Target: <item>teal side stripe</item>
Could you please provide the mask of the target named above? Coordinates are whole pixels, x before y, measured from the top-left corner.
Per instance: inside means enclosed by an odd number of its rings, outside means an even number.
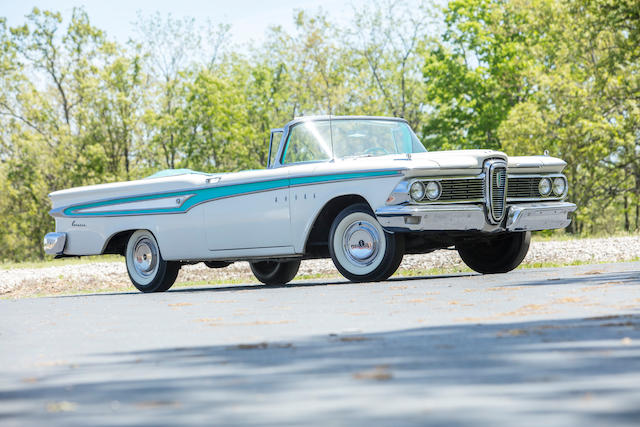
[[[398,171],[382,171],[378,172],[351,173],[343,174],[331,175],[315,176],[311,176],[295,178],[291,178],[291,182],[290,185],[313,184],[314,183],[329,182],[338,180],[353,179],[363,178],[367,177],[390,176],[398,174]]]
[[[285,188],[291,185],[303,185],[352,179],[357,179],[369,177],[380,177],[397,175],[399,171],[379,171],[377,172],[363,172],[328,175],[287,178],[261,182],[231,185],[218,187],[196,189],[147,195],[127,197],[88,203],[80,205],[75,205],[62,209],[62,213],[67,216],[74,217],[116,216],[121,215],[152,214],[184,213],[194,206],[201,203],[227,197],[281,188]],[[104,212],[76,212],[83,209],[164,198],[188,196],[193,195],[181,205],[174,208],[148,209],[125,210]]]
[[[146,214],[171,213],[176,213],[185,212],[195,205],[210,200],[214,200],[219,198],[284,187],[288,186],[288,179],[281,179],[272,181],[242,184],[193,190],[123,198],[91,203],[87,204],[74,206],[64,209],[63,214],[71,216],[92,216]],[[178,197],[195,194],[179,207],[173,208],[117,211],[77,213],[76,211],[89,208],[106,206],[124,203],[158,199],[168,197]]]

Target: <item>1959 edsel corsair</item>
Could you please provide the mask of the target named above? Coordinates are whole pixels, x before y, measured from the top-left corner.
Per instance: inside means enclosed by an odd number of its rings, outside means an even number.
[[[519,266],[528,251],[531,231],[566,227],[576,206],[564,201],[568,188],[562,172],[566,162],[549,156],[509,157],[500,151],[484,150],[427,152],[404,119],[348,116],[344,117],[304,117],[293,120],[281,129],[272,130],[266,169],[224,174],[207,174],[187,170],[165,171],[141,180],[69,189],[50,193],[57,231],[44,236],[45,252],[59,256],[124,254],[128,273],[135,287],[144,292],[166,291],[173,285],[181,265],[204,261],[209,267],[218,268],[239,260],[248,260],[257,279],[266,284],[282,284],[294,279],[302,259],[331,257],[338,271],[351,281],[383,281],[396,271],[405,253],[425,253],[454,246],[470,269],[483,273],[507,272]]]

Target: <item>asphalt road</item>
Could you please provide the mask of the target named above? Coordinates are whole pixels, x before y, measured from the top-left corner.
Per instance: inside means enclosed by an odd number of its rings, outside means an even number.
[[[106,294],[0,301],[0,425],[240,425],[444,425],[531,426],[640,425],[640,262],[520,271],[499,275],[459,275],[402,279],[370,284],[299,282],[279,288],[256,285],[181,289],[162,294]]]

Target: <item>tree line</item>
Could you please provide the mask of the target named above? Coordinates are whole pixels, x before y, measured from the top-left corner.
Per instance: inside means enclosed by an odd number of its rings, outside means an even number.
[[[34,8],[22,25],[10,27],[0,19],[0,261],[43,257],[41,237],[54,227],[47,195],[54,190],[84,185],[140,178],[164,168],[186,168],[214,172],[265,167],[269,129],[279,127],[296,116],[312,114],[353,114],[398,116],[407,119],[428,150],[479,148],[499,149],[510,155],[541,155],[545,150],[568,161],[569,198],[579,205],[569,232],[588,234],[640,228],[640,3],[636,0],[460,0],[410,7],[402,1],[382,0],[355,12],[349,24],[336,25],[323,10],[296,10],[293,31],[271,26],[261,43],[240,48],[232,43],[229,25],[207,22],[200,25],[192,18],[139,14],[135,36],[126,43],[117,43],[91,23],[86,11],[76,8],[66,22],[58,12]]]

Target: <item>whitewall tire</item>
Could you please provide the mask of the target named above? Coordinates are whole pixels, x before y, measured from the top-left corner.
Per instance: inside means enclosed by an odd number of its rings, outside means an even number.
[[[168,290],[176,280],[181,263],[173,261],[165,261],[162,257],[156,239],[150,231],[146,230],[137,230],[130,236],[125,253],[125,257],[128,274],[134,286],[139,290],[146,293],[153,292],[162,292]]]
[[[392,234],[385,231],[366,204],[355,204],[344,209],[334,220],[329,233],[329,251],[334,264],[343,276],[352,281],[360,282],[385,280],[395,272],[401,263],[404,253],[404,237],[400,234]]]

